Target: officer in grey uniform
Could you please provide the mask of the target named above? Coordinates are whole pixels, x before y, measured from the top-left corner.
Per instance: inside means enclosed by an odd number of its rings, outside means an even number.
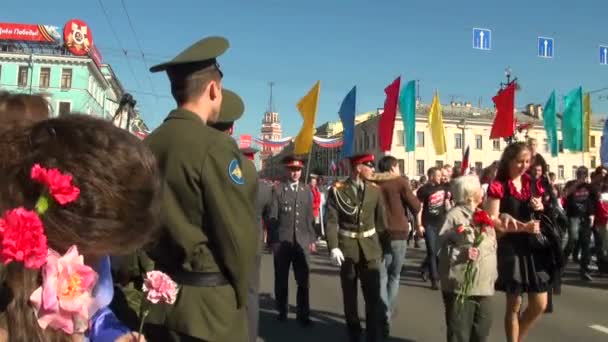
[[[309,317],[310,310],[309,299],[309,252],[315,250],[315,232],[313,226],[313,220],[312,197],[310,189],[300,181],[304,164],[302,159],[290,155],[283,160],[288,172],[288,179],[284,182],[277,185],[274,189],[271,213],[272,221],[269,237],[274,256],[275,280],[275,298],[279,321],[285,321],[287,317],[288,301],[288,279],[290,266],[293,264],[295,279],[297,283],[297,319],[304,326],[310,326],[312,322]]]

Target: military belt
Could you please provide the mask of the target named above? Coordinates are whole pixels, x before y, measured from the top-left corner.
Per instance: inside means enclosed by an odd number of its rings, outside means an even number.
[[[211,272],[207,273],[199,272],[194,272],[179,270],[180,271],[168,272],[169,275],[177,284],[198,287],[214,287],[228,285],[229,283],[222,273],[218,272]]]
[[[360,238],[365,238],[373,236],[376,232],[375,228],[373,228],[366,231],[360,232],[354,232],[346,230],[341,229],[337,232],[341,235],[346,237],[355,239]]]

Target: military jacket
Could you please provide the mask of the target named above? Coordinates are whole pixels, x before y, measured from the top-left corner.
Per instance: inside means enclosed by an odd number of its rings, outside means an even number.
[[[379,187],[371,182],[365,182],[363,194],[355,193],[354,183],[350,178],[344,182],[338,183],[329,190],[327,206],[327,221],[326,232],[328,243],[328,247],[330,251],[334,248],[338,248],[343,252],[344,256],[358,262],[361,254],[366,261],[380,260],[382,251],[379,238],[385,230],[385,221],[383,201]],[[343,235],[340,231],[360,234],[356,238]],[[365,237],[361,234],[376,229],[373,235]]]
[[[259,223],[259,240],[260,248],[263,238],[264,226],[268,226],[270,222],[270,218],[272,205],[272,200],[273,188],[271,184],[260,180],[258,183],[258,189],[256,201],[256,222]]]
[[[172,330],[205,340],[216,341],[234,329],[246,303],[247,292],[253,270],[250,263],[256,256],[258,226],[256,222],[255,203],[258,184],[254,166],[242,154],[232,138],[216,129],[209,127],[194,113],[180,108],[171,112],[163,123],[143,141],[155,154],[163,179],[163,204],[161,210],[161,235],[154,249],[148,253],[155,263],[157,269],[169,273],[180,270],[188,272],[213,273],[221,272],[229,282],[228,286],[201,287],[182,285],[176,304],[169,306],[155,305],[151,307],[148,322],[164,325]]]
[[[272,218],[270,240],[271,243],[286,241],[296,243],[305,248],[315,241],[315,233],[313,225],[312,195],[309,187],[302,184],[298,184],[297,191],[293,191],[289,183],[283,182],[274,187],[271,214]]]

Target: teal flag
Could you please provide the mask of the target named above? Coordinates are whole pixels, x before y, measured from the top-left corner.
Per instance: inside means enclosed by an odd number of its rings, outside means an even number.
[[[571,151],[583,151],[583,94],[582,87],[578,87],[567,94],[563,99],[564,108],[562,118],[562,129],[563,147]]]
[[[404,128],[405,138],[405,144],[406,152],[410,152],[414,151],[416,146],[415,137],[415,111],[416,107],[415,90],[415,80],[414,80],[407,83],[407,84],[402,90],[400,95],[399,104],[400,111],[402,116],[402,120]]]
[[[546,131],[548,143],[550,149],[551,154],[554,158],[558,156],[558,146],[557,125],[555,91],[553,91],[550,96],[544,108],[543,116],[544,120],[544,127]]]

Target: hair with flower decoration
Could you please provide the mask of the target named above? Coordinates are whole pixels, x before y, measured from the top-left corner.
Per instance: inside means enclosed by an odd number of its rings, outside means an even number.
[[[132,253],[152,239],[158,223],[160,181],[154,157],[139,139],[105,121],[82,115],[70,115],[6,129],[0,137],[0,209],[3,222],[2,243],[0,247],[0,260],[6,264],[2,273],[2,297],[8,299],[1,309],[0,328],[6,329],[10,341],[70,341],[70,332],[78,332],[85,328],[90,315],[88,301],[97,276],[88,264],[94,265],[103,255],[120,255]],[[71,323],[66,323],[64,317],[71,317]],[[72,273],[64,273],[64,269],[70,269]]]

